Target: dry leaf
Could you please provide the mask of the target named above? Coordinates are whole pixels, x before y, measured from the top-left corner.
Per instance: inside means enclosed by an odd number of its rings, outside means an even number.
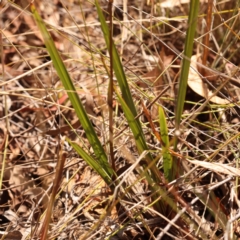
[[[33,182],[29,180],[31,180],[31,178],[25,173],[27,172],[27,168],[24,168],[24,166],[16,165],[12,168],[9,181],[9,186],[13,188],[11,191],[15,193],[18,191],[20,193],[24,191],[26,189],[30,187],[33,187]],[[28,182],[28,184],[25,183]]]
[[[189,71],[188,84],[189,87],[195,92],[206,99],[210,99],[208,100],[210,101],[217,104],[226,104],[231,103],[226,99],[224,99],[217,96],[213,96],[214,93],[204,86],[204,84],[199,74],[198,75],[197,67],[198,55],[193,55],[191,59],[191,67]]]
[[[172,8],[180,6],[184,4],[187,4],[191,1],[189,0],[165,0],[167,1],[162,1],[159,5],[161,6],[159,7],[166,8]],[[201,4],[202,3],[206,2],[206,0],[200,0]]]
[[[33,188],[26,189],[23,193],[23,197],[28,200],[30,206],[30,203],[33,203],[32,209],[34,206],[34,204],[36,204],[43,207],[43,211],[46,210],[49,202],[49,196],[44,190],[42,187],[38,187],[34,186]]]
[[[226,165],[228,164],[214,163],[206,162],[195,160],[187,160],[191,163],[208,169],[215,172],[222,173],[232,176],[240,176],[240,170],[236,168]]]

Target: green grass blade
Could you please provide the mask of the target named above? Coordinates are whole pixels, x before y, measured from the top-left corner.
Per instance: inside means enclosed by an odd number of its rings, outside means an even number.
[[[190,64],[192,54],[193,50],[194,37],[196,29],[197,21],[198,18],[199,0],[191,0],[190,7],[190,11],[188,21],[188,28],[185,43],[184,52],[184,56],[181,69],[180,82],[177,99],[176,106],[176,117],[175,119],[176,129],[179,129],[180,122],[183,110],[186,93],[188,79]]]
[[[45,24],[36,10],[33,4],[31,4],[31,10],[32,12],[38,27],[43,37],[46,47],[53,62],[53,64],[64,87],[74,108],[79,120],[80,121],[88,139],[90,144],[94,151],[96,158],[99,162],[100,165],[104,168],[108,175],[112,175],[113,173],[108,163],[108,160],[104,150],[91,123],[81,102],[75,88],[63,62],[50,35],[46,28]]]
[[[76,143],[75,143],[68,139],[66,139],[69,143],[75,150],[88,164],[90,166],[102,177],[105,182],[109,185],[112,183],[111,176],[104,170],[107,169],[108,167],[109,166],[103,167],[88,154]]]
[[[118,97],[118,99],[121,105],[127,120],[130,128],[133,133],[138,151],[140,155],[143,151],[148,151],[148,148],[140,125],[137,123],[135,118],[129,107],[119,93],[115,87],[115,91]],[[146,160],[148,166],[144,165],[145,169],[144,177],[145,175],[146,179],[151,187],[152,192],[156,192],[156,198],[160,197],[161,190],[159,186],[161,182],[161,178],[159,174],[159,170],[154,162],[150,153],[149,152],[146,156],[145,160]],[[157,208],[159,212],[164,213],[166,209],[166,205],[161,201],[156,201],[156,208]],[[147,168],[149,168],[151,172],[151,175],[149,175],[146,169]]]
[[[118,99],[122,107],[124,113],[127,119],[129,126],[133,133],[136,143],[137,148],[139,153],[141,154],[143,151],[148,150],[148,148],[144,137],[143,132],[140,125],[137,123],[135,118],[128,104],[126,104],[126,103],[119,93],[115,87],[115,91],[118,97]]]
[[[172,166],[173,164],[172,157],[168,150],[170,146],[169,147],[169,142],[168,129],[166,119],[163,108],[160,105],[159,108],[159,117],[160,129],[160,133],[163,144],[162,148],[163,162],[164,175],[166,179],[170,182],[173,180],[172,171]]]
[[[188,26],[186,38],[185,42],[184,53],[181,70],[179,88],[177,96],[175,115],[175,126],[176,130],[179,130],[185,100],[186,96],[187,85],[191,59],[193,50],[194,38],[197,23],[198,15],[199,4],[199,0],[191,0],[190,7],[190,9],[188,21]],[[174,160],[175,164],[173,166],[173,170],[172,174],[174,179],[181,175],[182,175],[182,168],[180,164],[178,162],[179,160],[175,157],[174,156]],[[176,135],[174,138],[174,150],[177,151],[177,147],[178,139]],[[179,164],[179,169],[174,166],[178,166]]]
[[[127,81],[119,55],[115,46],[113,42],[112,50],[113,58],[113,67],[119,86],[121,90],[124,101],[127,103],[134,116],[137,116],[137,112],[133,101]],[[109,52],[110,52],[110,36],[109,29],[97,0],[95,2],[97,9],[98,14],[101,24],[102,31],[104,36],[107,47]],[[139,123],[140,125],[139,120],[135,120]]]
[[[121,90],[122,96],[118,93],[115,87],[115,92],[117,93],[119,101],[120,102],[130,127],[133,133],[136,143],[137,148],[140,155],[144,150],[148,151],[148,149],[142,129],[139,120],[134,118],[138,115],[133,101],[127,81],[125,73],[116,48],[114,44],[112,44],[113,63],[113,67],[119,86]],[[158,187],[156,187],[161,181],[159,174],[159,171],[154,163],[150,153],[147,153],[146,159],[148,166],[151,170],[151,178],[147,173],[145,174],[146,178],[150,185],[156,186],[151,189],[154,193],[157,189],[158,195],[160,192]],[[101,23],[101,27],[103,32],[106,44],[109,52],[110,52],[110,41],[109,30],[104,17],[101,9],[97,1],[95,1],[99,18]],[[157,201],[156,204],[157,209],[163,213],[164,213],[165,209],[163,202]]]

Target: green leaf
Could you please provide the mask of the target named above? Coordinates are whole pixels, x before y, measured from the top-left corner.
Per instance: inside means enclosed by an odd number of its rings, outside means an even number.
[[[159,108],[159,117],[160,129],[160,133],[163,145],[162,147],[163,163],[164,175],[166,179],[170,182],[173,180],[172,171],[172,166],[173,164],[172,157],[169,151],[169,146],[170,148],[169,142],[168,129],[166,119],[163,108],[160,105]]]
[[[194,38],[197,23],[198,15],[199,4],[199,0],[191,0],[190,7],[190,11],[188,21],[188,28],[185,43],[184,52],[181,70],[180,79],[180,83],[177,97],[176,106],[176,117],[175,121],[176,125],[176,129],[179,129],[180,122],[183,110],[186,94],[187,85],[189,72],[191,57],[192,57]]]
[[[108,162],[108,160],[104,150],[90,121],[78,95],[70,77],[67,70],[51,37],[49,33],[46,28],[45,24],[36,10],[33,4],[31,4],[31,10],[35,19],[36,23],[40,30],[44,40],[44,42],[51,58],[54,66],[63,85],[74,108],[79,120],[94,151],[96,158],[99,162],[100,166],[106,171],[110,177],[113,173],[113,172]]]
[[[176,130],[179,130],[185,100],[186,96],[187,85],[190,65],[190,63],[193,51],[194,37],[196,30],[198,15],[199,4],[199,0],[191,0],[190,5],[190,9],[188,21],[188,27],[187,32],[184,49],[184,53],[183,58],[179,83],[179,87],[177,95],[176,107],[175,114],[175,126]],[[173,177],[175,178],[182,174],[182,168],[180,164],[178,168],[175,168],[175,165],[177,166],[178,165],[178,161],[176,157],[174,157],[174,162],[176,162],[173,168]],[[174,150],[177,151],[177,147],[178,139],[175,135],[174,140]]]
[[[144,136],[141,126],[138,124],[129,106],[124,100],[121,96],[120,94],[115,87],[115,91],[118,97],[118,99],[121,105],[128,122],[129,126],[133,133],[136,143],[137,148],[139,153],[141,154],[143,151],[148,150],[148,149]]]
[[[134,117],[137,116],[137,112],[133,101],[129,87],[123,67],[118,53],[116,48],[114,44],[112,44],[113,63],[113,67],[118,83],[122,93],[122,96],[124,100],[128,105],[134,116]],[[98,14],[101,24],[102,31],[104,36],[107,47],[109,52],[110,52],[110,36],[109,29],[97,0],[95,2],[97,9]],[[139,123],[140,125],[139,120],[135,120]]]
[[[112,183],[111,176],[107,171],[104,170],[108,168],[108,166],[103,167],[102,165],[101,165],[96,161],[88,154],[76,143],[72,142],[70,139],[66,139],[68,142],[75,150],[88,164],[90,166],[103,178],[105,182],[109,185]]]

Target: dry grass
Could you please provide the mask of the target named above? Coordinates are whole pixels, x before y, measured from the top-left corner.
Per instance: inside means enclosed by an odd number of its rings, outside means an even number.
[[[2,239],[39,239],[45,212],[48,205],[57,162],[62,157],[61,150],[67,152],[62,179],[55,202],[48,234],[48,239],[204,239],[203,231],[206,239],[239,239],[239,210],[238,176],[240,111],[239,106],[239,31],[238,5],[233,1],[213,5],[212,23],[205,28],[207,3],[201,2],[193,55],[200,55],[195,66],[200,73],[190,72],[189,78],[199,79],[203,87],[198,88],[193,80],[193,90],[188,86],[178,140],[177,151],[171,149],[172,155],[179,160],[181,167],[175,180],[168,184],[163,180],[162,184],[167,196],[175,202],[177,207],[176,213],[168,204],[165,215],[154,207],[150,186],[141,173],[144,167],[140,164],[146,155],[138,153],[134,139],[117,98],[114,101],[114,155],[119,183],[113,192],[106,184],[64,140],[65,135],[93,156],[93,151],[62,86],[43,43],[41,35],[29,11],[28,5],[22,1],[3,1],[1,7],[1,69],[0,132],[1,170],[0,227]],[[158,121],[158,105],[164,106],[171,145],[175,136],[175,113],[182,56],[187,25],[188,4],[171,1],[149,3],[129,0],[122,3],[115,2],[114,13],[113,37],[121,58],[138,113],[142,112],[144,107],[149,105],[164,89],[168,88],[149,109],[139,117],[147,143],[159,169],[159,174],[163,178],[162,159],[162,148],[150,123],[149,114],[157,132],[161,132]],[[99,138],[108,156],[109,152],[108,141],[109,136],[108,127],[109,110],[107,105],[109,60],[107,50],[94,4],[86,1],[54,1],[35,1],[34,3],[42,16],[61,55]],[[216,94],[218,100],[209,99],[208,90]],[[107,10],[107,2],[101,2],[102,10]],[[208,43],[204,37],[209,30],[210,38]]]

